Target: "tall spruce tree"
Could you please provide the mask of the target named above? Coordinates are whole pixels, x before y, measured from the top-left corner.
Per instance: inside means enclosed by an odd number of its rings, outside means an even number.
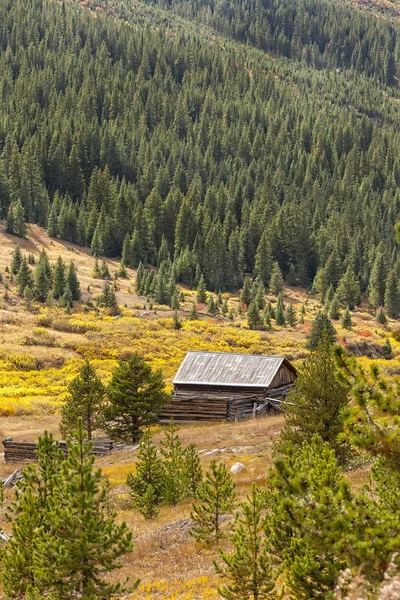
[[[17,244],[12,254],[12,258],[10,268],[12,274],[16,275],[18,272],[21,265],[22,260],[22,256],[21,249],[19,244]]]
[[[26,257],[24,256],[22,259],[21,264],[16,277],[16,282],[18,289],[19,295],[23,296],[25,289],[28,287],[33,288],[33,277],[32,272],[28,264]]]
[[[340,281],[336,293],[340,303],[344,306],[348,306],[352,311],[360,303],[361,299],[360,285],[355,275],[353,268],[349,266]]]
[[[103,384],[89,361],[85,361],[84,365],[81,368],[78,376],[74,378],[68,387],[68,395],[61,411],[60,431],[63,436],[70,436],[75,430],[78,417],[82,419],[89,441],[92,437],[93,430],[101,428],[102,420],[102,409],[105,398],[105,388]]]
[[[384,303],[387,313],[390,318],[397,318],[400,313],[400,297],[399,282],[396,271],[393,267],[389,272],[386,282],[384,301]]]
[[[47,254],[45,250],[43,249],[40,255],[35,271],[35,283],[34,288],[36,299],[41,302],[45,302],[52,288],[52,279],[53,275],[49,259]]]
[[[58,299],[62,297],[64,293],[66,284],[66,268],[61,256],[59,256],[54,267],[53,274],[53,298]]]
[[[305,441],[310,441],[315,433],[335,451],[339,459],[343,461],[348,451],[348,446],[341,441],[340,436],[344,428],[344,410],[348,403],[348,388],[339,381],[334,359],[333,350],[329,336],[326,332],[322,337],[317,347],[306,359],[296,379],[294,387],[290,392],[287,399],[282,401],[282,406],[285,416],[285,425],[281,433],[277,448],[283,451],[287,443],[298,447]]]
[[[198,303],[206,303],[207,301],[207,295],[205,282],[204,277],[202,274],[201,276],[198,283],[196,294],[196,298]]]
[[[274,262],[269,287],[271,293],[277,296],[282,292],[283,288],[283,278],[281,270],[278,262]]]
[[[269,232],[265,231],[264,232],[261,237],[255,256],[255,262],[254,275],[260,279],[265,287],[269,286],[271,280],[273,259]]]
[[[178,434],[178,429],[172,420],[165,430],[165,439],[161,441],[161,447],[160,451],[163,458],[164,476],[164,497],[166,504],[175,505],[187,494],[186,484],[185,463],[185,456],[181,441]]]
[[[198,490],[203,480],[202,468],[198,451],[195,445],[192,442],[184,451],[184,471],[186,482],[185,486],[189,497],[196,498]]]
[[[68,458],[64,461],[57,444],[47,433],[38,441],[38,464],[29,466],[24,471],[24,479],[18,490],[16,501],[12,507],[13,527],[12,541],[5,547],[2,558],[2,579],[4,591],[8,598],[68,598],[79,597],[83,599],[98,598],[110,599],[126,592],[124,585],[110,583],[106,578],[108,573],[122,566],[121,556],[132,549],[132,536],[124,523],[117,526],[114,515],[109,515],[107,508],[107,491],[102,482],[101,470],[94,470],[94,457],[91,444],[86,443],[82,422],[78,420],[78,429],[72,441],[68,443]]]
[[[275,320],[277,325],[281,326],[285,326],[286,322],[285,317],[285,309],[283,301],[282,293],[280,291],[277,299],[277,303],[275,313]]]
[[[164,391],[164,382],[161,371],[153,372],[150,366],[138,355],[134,354],[129,359],[120,361],[118,366],[114,371],[110,382],[107,388],[107,398],[108,402],[104,408],[104,427],[108,435],[113,439],[135,443],[140,437],[142,429],[156,422],[161,411],[169,396]]]
[[[218,587],[220,595],[227,600],[266,600],[275,598],[275,573],[271,566],[268,541],[265,532],[266,526],[265,503],[254,482],[251,491],[246,501],[240,504],[241,513],[236,520],[233,533],[230,538],[231,543],[233,547],[232,551],[219,551],[222,564],[215,562],[214,564],[217,574],[221,576],[224,583]]]
[[[310,334],[307,341],[307,347],[311,350],[316,350],[322,338],[329,340],[332,345],[335,341],[336,337],[336,332],[329,318],[325,312],[319,311],[315,317],[312,323],[311,327]]]
[[[254,330],[260,328],[262,321],[261,323],[260,311],[256,302],[257,301],[252,301],[254,302],[251,302],[248,308],[247,315],[247,319],[249,328]]]
[[[79,280],[77,274],[75,264],[71,261],[69,266],[67,275],[66,280],[67,285],[68,285],[71,292],[72,300],[77,302],[81,297],[81,293]]]
[[[214,459],[210,465],[210,470],[206,472],[205,479],[197,492],[197,501],[193,506],[193,510],[191,514],[194,524],[190,532],[193,537],[197,540],[207,544],[214,543],[218,545],[224,534],[222,527],[222,517],[227,514],[231,513],[234,508],[236,500],[236,494],[235,485],[224,463],[217,463]]]
[[[164,468],[161,460],[153,443],[150,431],[148,428],[143,434],[140,442],[138,451],[135,474],[129,473],[127,477],[127,485],[129,486],[132,499],[134,505],[145,518],[149,519],[153,518],[158,514],[160,504],[164,501],[165,473]]]

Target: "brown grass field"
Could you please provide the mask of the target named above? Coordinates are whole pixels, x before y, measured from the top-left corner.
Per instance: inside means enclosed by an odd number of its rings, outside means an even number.
[[[168,390],[174,374],[187,350],[211,350],[284,355],[298,366],[307,354],[304,345],[314,317],[321,305],[318,299],[297,288],[285,288],[285,302],[291,300],[296,308],[305,303],[305,323],[290,328],[274,327],[268,331],[250,331],[245,320],[238,315],[238,294],[223,294],[235,319],[214,318],[206,314],[206,306],[198,306],[199,320],[187,320],[196,293],[182,288],[185,298],[178,313],[184,327],[179,331],[174,330],[171,310],[164,306],[151,306],[146,298],[140,298],[134,293],[135,273],[129,269],[129,278],[117,280],[121,316],[115,317],[85,304],[88,299],[95,300],[104,282],[92,278],[93,257],[83,248],[51,239],[38,226],[29,226],[27,240],[19,240],[4,233],[4,226],[0,225],[0,271],[3,279],[0,285],[0,436],[33,442],[46,429],[58,436],[59,413],[68,384],[77,374],[85,358],[90,359],[105,383],[119,360],[134,350],[154,367],[162,369]],[[126,448],[96,462],[110,480],[113,505],[120,519],[126,520],[134,535],[135,549],[125,558],[123,569],[111,577],[140,577],[142,584],[131,598],[146,599],[194,600],[218,598],[212,562],[216,551],[202,548],[188,536],[186,521],[190,517],[191,504],[162,508],[158,517],[149,523],[132,510],[125,480],[127,473],[135,469],[136,451]],[[184,445],[194,442],[201,453],[202,466],[206,469],[212,457],[224,461],[228,467],[240,460],[246,468],[234,477],[240,499],[244,498],[254,480],[262,486],[272,463],[272,445],[284,423],[281,415],[236,424],[224,423],[181,426],[180,435]],[[77,268],[84,299],[70,315],[56,305],[49,307],[34,305],[28,310],[16,293],[15,286],[6,270],[16,243],[20,243],[23,252],[38,256],[44,247],[53,263],[60,254],[66,263],[73,259]],[[353,314],[354,326],[349,332],[335,322],[339,342],[356,353],[371,355],[389,377],[400,371],[400,337],[397,324],[393,321],[383,328],[366,307]],[[381,348],[387,336],[390,340],[395,358],[389,361],[381,357]],[[361,469],[348,476],[357,488],[365,481],[366,471]],[[0,455],[0,476],[4,477],[15,470],[15,465],[6,464]],[[0,510],[0,528],[9,531],[4,505]],[[163,435],[162,428],[157,426],[152,429],[157,444]],[[119,261],[108,260],[110,271],[115,273]],[[367,367],[372,359],[362,355],[360,359]],[[9,288],[6,300],[6,281]]]

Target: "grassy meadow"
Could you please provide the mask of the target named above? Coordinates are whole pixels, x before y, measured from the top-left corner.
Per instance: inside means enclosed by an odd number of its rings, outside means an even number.
[[[235,318],[212,317],[206,313],[206,305],[197,305],[199,320],[188,320],[196,292],[183,288],[184,300],[179,311],[182,329],[174,330],[173,313],[169,307],[152,305],[145,299],[135,295],[135,272],[128,269],[128,279],[119,279],[117,295],[122,314],[114,317],[95,307],[96,295],[100,293],[104,281],[92,277],[93,257],[84,249],[49,238],[38,226],[30,226],[28,239],[20,241],[0,230],[0,376],[0,434],[24,441],[34,441],[46,428],[58,436],[59,412],[69,383],[77,374],[85,358],[91,360],[105,384],[119,360],[133,351],[137,352],[156,369],[162,369],[168,391],[179,364],[188,350],[197,350],[284,355],[299,366],[306,355],[305,342],[315,315],[321,306],[318,299],[298,288],[286,288],[284,300],[293,302],[296,309],[305,304],[305,323],[286,328],[273,326],[271,330],[250,331],[245,319],[238,315],[239,303],[237,294],[223,294]],[[127,474],[135,469],[136,451],[127,447],[97,461],[111,484],[113,506],[121,519],[125,519],[134,533],[135,545],[133,553],[126,557],[124,568],[111,577],[140,577],[143,582],[131,598],[145,599],[196,600],[218,598],[213,567],[214,551],[201,548],[188,536],[186,519],[190,517],[190,503],[162,508],[158,517],[149,522],[132,510],[125,480]],[[254,480],[261,485],[265,480],[271,460],[272,444],[283,424],[282,415],[236,424],[221,423],[184,425],[179,429],[183,444],[195,443],[201,453],[202,466],[206,469],[212,458],[224,460],[228,467],[238,461],[242,461],[246,468],[234,477],[239,497],[245,496]],[[60,255],[67,264],[72,259],[76,265],[83,295],[82,302],[70,313],[58,307],[35,304],[29,310],[16,293],[15,284],[7,271],[16,242],[20,243],[22,251],[37,258],[44,247],[52,263]],[[393,320],[386,327],[378,324],[373,314],[365,308],[352,314],[353,328],[345,331],[339,323],[335,323],[339,342],[356,354],[366,366],[373,360],[390,376],[400,372],[400,328]],[[348,475],[355,486],[363,484],[366,471],[360,469]],[[382,347],[387,337],[393,349],[393,360],[382,359]],[[11,473],[16,467],[0,461],[0,477]],[[5,509],[0,507],[0,527],[7,531],[10,525],[4,522]],[[162,427],[153,427],[156,443],[163,437]],[[118,269],[118,261],[107,260],[111,274]]]

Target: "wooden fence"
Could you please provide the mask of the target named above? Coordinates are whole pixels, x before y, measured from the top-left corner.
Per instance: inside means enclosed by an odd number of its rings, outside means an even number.
[[[37,444],[28,442],[19,442],[15,441],[11,438],[8,438],[2,441],[4,448],[4,457],[6,462],[36,461],[37,457],[36,452]],[[93,453],[96,456],[104,456],[112,452],[113,448],[113,441],[108,439],[104,440],[94,440],[93,443],[94,444]],[[62,441],[57,443],[66,456],[68,452],[68,447],[66,442]]]

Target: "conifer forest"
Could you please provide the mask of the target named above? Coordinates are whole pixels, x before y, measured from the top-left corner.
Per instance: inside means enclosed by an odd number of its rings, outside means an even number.
[[[0,600],[400,600],[400,2],[393,0],[0,0],[0,442]]]

